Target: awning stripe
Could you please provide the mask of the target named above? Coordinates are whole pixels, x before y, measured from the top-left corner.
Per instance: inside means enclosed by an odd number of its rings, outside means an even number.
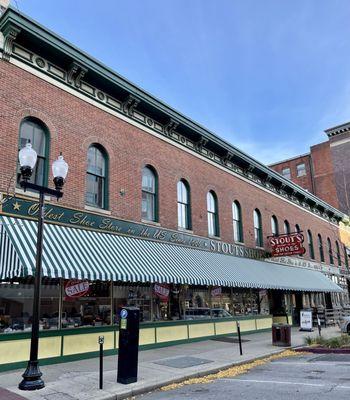
[[[342,291],[337,285],[320,272],[311,270],[271,263],[263,261],[236,257],[181,246],[134,238],[50,224],[46,224],[44,231],[43,276],[97,280],[108,280],[130,282],[160,282],[202,285],[291,290],[322,292],[338,292]],[[35,261],[37,224],[33,221],[2,216],[4,234],[0,245],[0,279],[18,276],[33,275]]]

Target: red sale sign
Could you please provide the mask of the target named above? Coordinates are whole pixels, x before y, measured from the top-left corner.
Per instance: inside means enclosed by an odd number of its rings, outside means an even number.
[[[169,286],[166,284],[161,284],[155,283],[154,286],[153,290],[155,295],[160,298],[161,301],[166,302],[167,302],[169,297],[170,291]]]
[[[272,257],[283,256],[296,255],[300,255],[305,253],[305,248],[303,247],[304,237],[302,233],[293,233],[289,234],[284,234],[270,237],[270,243],[272,251]]]
[[[65,283],[65,294],[67,298],[74,298],[81,297],[88,293],[90,288],[89,283],[88,281],[70,280],[69,281]]]

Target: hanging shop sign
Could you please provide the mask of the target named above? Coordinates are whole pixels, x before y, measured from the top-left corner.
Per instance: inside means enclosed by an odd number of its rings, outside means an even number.
[[[220,287],[216,287],[212,288],[211,292],[211,296],[213,297],[217,297],[221,296],[222,292],[222,288]]]
[[[154,294],[162,301],[164,302],[168,302],[170,292],[169,285],[165,284],[163,284],[155,283],[153,289]]]
[[[276,257],[294,255],[300,255],[305,253],[305,248],[303,247],[304,237],[302,233],[292,233],[290,234],[283,234],[269,237],[270,245],[272,250],[271,253],[272,257]]]
[[[138,223],[118,219],[108,216],[66,208],[55,204],[48,204],[45,208],[44,218],[47,223],[52,223],[72,227],[122,235],[178,245],[224,254],[240,257],[259,259],[267,257],[267,253],[261,249],[249,248],[244,246],[192,235],[185,233]],[[0,214],[37,220],[39,211],[38,203],[19,197],[5,197],[2,206],[2,211],[0,208]]]
[[[64,288],[66,299],[70,299],[82,297],[88,293],[90,288],[89,281],[70,280],[65,283],[65,284]]]

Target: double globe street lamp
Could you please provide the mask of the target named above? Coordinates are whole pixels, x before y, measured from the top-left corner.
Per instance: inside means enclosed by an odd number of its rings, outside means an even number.
[[[24,390],[35,390],[43,388],[45,386],[44,382],[41,378],[42,374],[39,367],[38,355],[39,335],[40,305],[41,276],[43,241],[44,207],[44,203],[45,195],[56,197],[58,199],[63,196],[62,190],[68,171],[68,165],[63,158],[62,154],[53,162],[52,167],[53,181],[56,189],[52,189],[29,182],[37,161],[37,154],[29,141],[19,152],[19,159],[21,178],[20,185],[25,191],[28,189],[39,193],[39,206],[37,234],[36,258],[33,305],[32,328],[31,334],[30,357],[26,369],[22,376],[23,378],[19,385],[19,389]]]

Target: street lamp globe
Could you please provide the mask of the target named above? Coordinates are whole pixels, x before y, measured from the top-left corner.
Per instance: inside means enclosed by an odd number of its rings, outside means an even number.
[[[58,190],[62,190],[68,172],[68,168],[69,168],[67,163],[64,159],[61,152],[59,157],[53,162],[52,167],[52,173],[54,178],[53,180],[57,191]]]
[[[20,168],[21,174],[24,180],[27,181],[29,180],[32,174],[32,172],[37,160],[37,155],[36,151],[32,148],[32,146],[30,142],[28,142],[19,152],[19,158]]]

